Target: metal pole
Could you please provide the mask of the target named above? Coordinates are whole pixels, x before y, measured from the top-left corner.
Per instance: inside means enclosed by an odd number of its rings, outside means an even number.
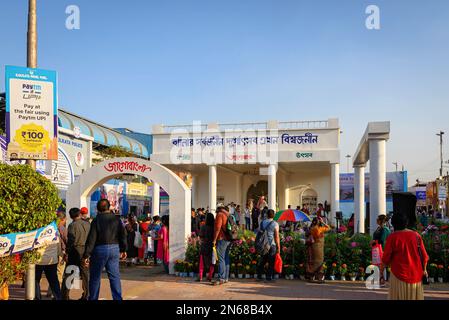
[[[36,4],[36,0],[29,0],[28,22],[27,43],[27,68],[37,68],[37,23]],[[29,264],[27,268],[26,275],[26,300],[35,300],[35,264]],[[35,170],[36,168],[36,160],[27,160],[26,163],[31,166]]]
[[[394,164],[396,168],[396,173],[398,170],[398,162],[394,162],[393,164]]]
[[[440,176],[443,176],[443,136],[444,132],[440,131],[440,163],[441,161],[440,166]]]
[[[440,175],[438,176],[442,177],[443,175],[443,137],[444,133],[445,132],[441,131],[436,135],[440,137]]]

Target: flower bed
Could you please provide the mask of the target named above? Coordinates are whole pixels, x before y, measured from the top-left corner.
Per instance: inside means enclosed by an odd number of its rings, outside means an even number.
[[[350,280],[355,278],[359,280],[366,277],[365,270],[371,263],[371,235],[357,234],[350,237],[346,232],[336,233],[331,232],[325,235],[324,262],[325,273],[328,279],[342,279]],[[449,282],[449,226],[444,224],[430,226],[420,231],[430,258],[429,265],[433,264],[436,266],[434,275],[435,279],[439,278]],[[242,278],[254,276],[257,272],[257,265],[260,258],[255,249],[255,234],[249,230],[239,233],[239,239],[234,241],[230,251],[231,267],[231,273],[236,279],[240,273]],[[305,273],[306,259],[306,246],[303,232],[299,231],[281,232],[281,255],[284,266],[282,276],[289,278],[290,275],[302,279]],[[199,251],[199,238],[193,234],[189,237],[185,261],[177,261],[176,265],[189,263],[193,272],[198,273]]]

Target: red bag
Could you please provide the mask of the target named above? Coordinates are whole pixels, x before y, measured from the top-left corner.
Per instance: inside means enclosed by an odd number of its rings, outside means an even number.
[[[274,269],[275,273],[281,274],[282,272],[282,268],[283,264],[282,259],[279,253],[277,253],[275,257]]]
[[[376,241],[372,248],[372,264],[378,266],[380,266],[382,263],[383,250],[381,245]]]

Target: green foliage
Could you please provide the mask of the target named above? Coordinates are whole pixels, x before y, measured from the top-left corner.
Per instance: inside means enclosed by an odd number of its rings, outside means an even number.
[[[31,231],[47,225],[56,219],[55,212],[61,203],[56,187],[47,179],[34,171],[32,168],[26,165],[19,165],[9,166],[4,164],[0,164],[0,234],[4,234]],[[7,283],[12,283],[21,277],[30,263],[35,263],[39,257],[37,250],[32,250],[19,255],[13,255],[6,257],[0,258],[0,284]]]
[[[97,151],[103,159],[98,160],[98,162],[109,159],[113,158],[124,157],[135,157],[136,155],[130,151],[120,146],[108,146],[97,150]]]
[[[32,251],[28,251],[22,254],[18,254],[0,258],[0,271],[1,269],[0,278],[0,288],[4,283],[8,284],[13,283],[18,280],[22,278],[27,268],[28,264],[34,263],[39,259],[39,255],[36,249]]]
[[[0,163],[0,234],[4,234],[31,231],[47,225],[56,219],[55,212],[61,203],[56,187],[47,179],[37,173],[30,167],[26,165],[17,165],[11,166]]]

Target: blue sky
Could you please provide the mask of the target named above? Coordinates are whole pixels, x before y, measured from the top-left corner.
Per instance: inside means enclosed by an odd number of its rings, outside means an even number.
[[[393,171],[396,160],[410,172],[410,181],[432,179],[438,174],[439,158],[438,130],[446,131],[449,142],[449,0],[418,1],[298,0],[164,0],[126,1],[86,0],[38,0],[39,67],[59,71],[59,104],[68,110],[113,127],[127,127],[137,131],[150,132],[151,125],[156,123],[175,124],[189,123],[193,120],[227,122],[263,121],[271,119],[286,120],[316,120],[339,117],[343,132],[341,144],[342,172],[346,171],[346,154],[353,154],[368,121],[391,120],[392,133],[387,149],[387,168]],[[0,0],[0,74],[4,74],[4,65],[26,65],[27,0]],[[370,3],[380,7],[381,31],[365,29],[365,9]],[[66,6],[77,4],[81,12],[81,30],[66,30]],[[445,160],[449,159],[449,143],[445,142]],[[0,91],[4,91],[4,77],[0,77]]]

